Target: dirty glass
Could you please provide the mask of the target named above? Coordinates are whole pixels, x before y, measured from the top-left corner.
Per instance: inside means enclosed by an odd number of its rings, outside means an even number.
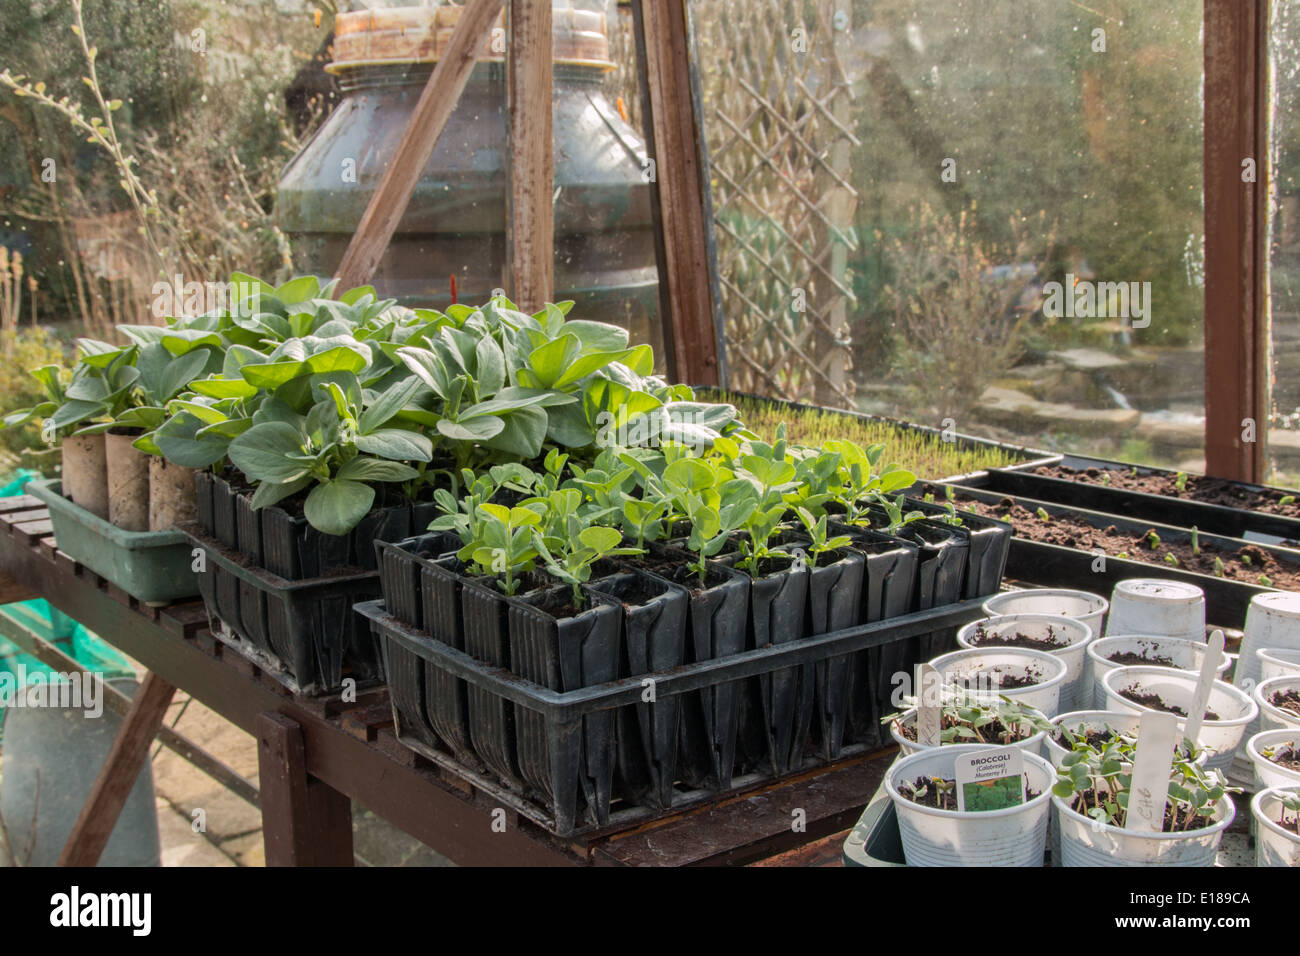
[[[704,104],[702,121],[709,151],[730,381],[734,388],[868,411],[1033,446],[1203,471],[1204,402],[1201,3],[1197,0],[1114,0],[1085,4],[1048,0],[818,0],[698,0],[690,5]]]
[[[1300,1],[1281,0],[1273,5],[1270,38],[1272,75],[1271,160],[1272,182],[1269,227],[1269,305],[1272,372],[1270,421],[1266,436],[1270,482],[1293,488],[1300,485],[1300,231],[1300,176],[1296,175],[1300,158]]]

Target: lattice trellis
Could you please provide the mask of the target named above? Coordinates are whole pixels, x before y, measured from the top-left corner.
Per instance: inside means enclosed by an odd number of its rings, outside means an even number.
[[[850,0],[699,0],[691,6],[703,93],[703,119],[710,154],[719,272],[731,387],[827,404],[852,403],[847,309],[855,300],[846,271],[847,255],[855,246],[852,225],[857,196],[849,181],[850,154],[858,141],[851,128],[852,90],[839,60],[851,38]]]

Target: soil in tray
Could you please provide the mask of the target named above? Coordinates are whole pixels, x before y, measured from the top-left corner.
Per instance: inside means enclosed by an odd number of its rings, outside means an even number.
[[[1174,667],[1172,658],[1152,653],[1149,649],[1141,654],[1131,651],[1117,652],[1108,656],[1108,660],[1122,666],[1159,666]]]
[[[1177,705],[1166,703],[1158,694],[1140,692],[1135,686],[1120,691],[1120,696],[1133,702],[1152,709],[1174,714],[1181,717],[1188,717],[1187,711]],[[1202,719],[1216,721],[1220,719],[1218,714],[1207,709],[1204,714]]]
[[[1067,646],[1067,642],[1055,638],[1054,629],[1049,625],[1047,638],[1037,638],[1018,632],[1011,634],[991,634],[985,630],[982,623],[977,623],[975,631],[970,640],[972,645],[980,647],[989,646],[1025,648],[1050,652],[1060,650]]]
[[[1300,717],[1300,690],[1277,691],[1269,697],[1269,703],[1278,708]]]
[[[1182,490],[1178,488],[1178,476],[1162,474],[1133,474],[1130,470],[1091,468],[1077,470],[1062,466],[1041,466],[1032,472],[1039,475],[1205,503],[1300,518],[1300,503],[1294,500],[1283,503],[1288,496],[1282,491],[1268,490],[1257,492],[1242,488],[1223,479],[1186,475]]]
[[[1271,587],[1300,591],[1300,569],[1279,563],[1272,554],[1254,545],[1248,545],[1235,552],[1225,550],[1208,543],[1199,543],[1199,553],[1194,553],[1190,542],[1170,541],[1152,537],[1153,531],[1135,535],[1111,525],[1102,529],[1067,515],[1052,516],[1046,520],[1006,497],[995,505],[974,501],[958,494],[959,511],[974,505],[978,514],[1006,521],[1013,525],[1015,535],[1028,540],[1086,551],[1100,549],[1108,555],[1146,563],[1166,566],[1250,584],[1263,584],[1265,578]],[[1167,559],[1170,554],[1177,560],[1177,566]],[[1216,557],[1221,562],[1222,568],[1216,567]]]
[[[1274,748],[1272,757],[1266,758],[1278,766],[1291,771],[1300,772],[1300,751],[1291,746]]]
[[[897,788],[900,794],[911,801],[925,807],[954,811],[958,809],[955,780],[951,779],[941,780],[944,786],[942,791],[934,785],[936,778],[917,777],[914,781],[902,782]],[[1038,797],[1040,792],[1026,787],[1026,802]],[[915,793],[924,791],[920,799],[916,798]]]

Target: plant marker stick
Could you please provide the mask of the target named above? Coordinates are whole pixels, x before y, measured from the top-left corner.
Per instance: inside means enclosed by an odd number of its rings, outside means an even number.
[[[927,662],[916,665],[917,711],[916,723],[917,743],[923,747],[935,747],[940,746],[942,681],[937,669]]]
[[[1197,684],[1193,696],[1185,729],[1185,736],[1195,744],[1198,738],[1205,711],[1220,662],[1222,658],[1225,640],[1223,631],[1217,628],[1210,637]]]
[[[1161,712],[1143,712],[1140,717],[1137,748],[1135,754],[1124,829],[1132,831],[1158,832],[1162,831],[1171,772],[1178,732],[1178,719],[1174,714]]]

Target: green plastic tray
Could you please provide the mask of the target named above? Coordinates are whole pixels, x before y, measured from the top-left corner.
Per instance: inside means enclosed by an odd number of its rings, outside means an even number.
[[[198,592],[197,579],[191,568],[191,546],[180,531],[134,532],[122,530],[73,503],[62,495],[60,480],[32,480],[24,490],[48,505],[54,534],[59,548],[79,562],[141,601],[152,603],[163,603],[196,596]]]

